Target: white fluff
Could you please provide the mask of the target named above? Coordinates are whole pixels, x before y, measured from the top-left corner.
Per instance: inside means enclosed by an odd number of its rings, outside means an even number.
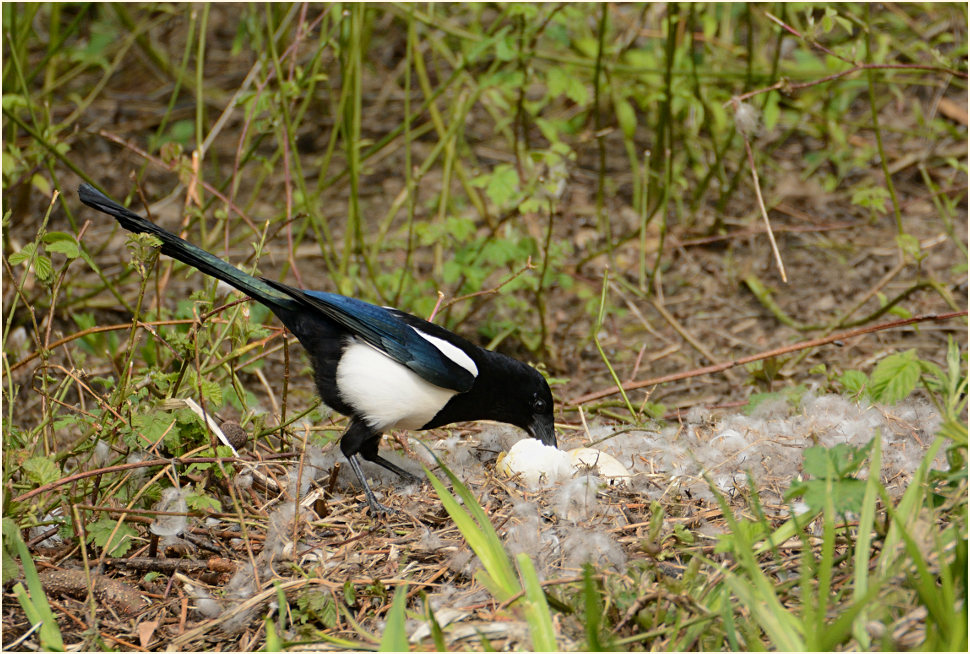
[[[337,368],[337,383],[342,399],[353,408],[358,415],[366,416],[367,423],[376,430],[385,430],[391,428],[418,429],[429,422],[456,393],[429,383],[407,367],[395,361],[375,348],[354,338],[345,350]]]

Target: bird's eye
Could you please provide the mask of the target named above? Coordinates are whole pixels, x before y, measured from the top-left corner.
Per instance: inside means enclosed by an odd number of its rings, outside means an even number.
[[[533,413],[544,413],[546,410],[546,404],[545,400],[539,397],[533,397]]]

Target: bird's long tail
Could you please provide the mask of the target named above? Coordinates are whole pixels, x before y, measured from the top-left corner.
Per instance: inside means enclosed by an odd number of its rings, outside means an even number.
[[[261,280],[248,274],[206,251],[190,243],[115,202],[88,184],[80,184],[78,191],[79,199],[90,207],[114,217],[126,230],[136,233],[145,233],[154,235],[162,241],[161,252],[202,272],[223,281],[253,298],[265,304],[272,309],[292,309],[297,304],[295,300]]]

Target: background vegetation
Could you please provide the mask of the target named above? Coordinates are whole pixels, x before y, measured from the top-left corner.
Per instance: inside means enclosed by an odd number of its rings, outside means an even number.
[[[129,647],[137,637],[82,588],[89,603],[47,605],[31,559],[88,568],[141,551],[170,473],[192,489],[179,513],[228,516],[261,533],[271,526],[225,485],[235,472],[198,414],[174,400],[187,397],[243,428],[247,452],[268,458],[333,440],[341,432],[316,401],[305,363],[266,310],[163,258],[75,200],[77,183],[87,181],[241,267],[308,288],[334,291],[401,308],[540,366],[554,384],[564,430],[595,420],[636,427],[695,406],[740,407],[757,392],[836,392],[890,404],[916,391],[934,404],[944,424],[903,498],[890,498],[879,484],[879,450],[806,462],[806,473],[828,489],[803,522],[767,519],[757,506],[758,488],[720,507],[730,539],[704,548],[666,522],[671,506],[642,506],[647,536],[622,575],[588,568],[544,593],[528,560],[509,560],[471,496],[447,509],[488,569],[494,612],[524,617],[534,647],[966,649],[967,14],[965,4],[890,5],[574,4],[3,4],[3,379],[4,585],[4,647],[39,622],[44,646]],[[394,597],[387,583],[340,580],[327,600],[301,585],[267,591],[284,608],[272,621],[263,608],[227,648],[284,647],[298,639],[347,647],[406,647],[404,616],[425,620],[435,647],[449,647],[416,593]],[[859,504],[840,506],[834,489],[869,467]],[[177,471],[141,467],[131,453],[192,459]],[[950,317],[842,338],[845,331],[940,313]],[[185,634],[184,621],[141,640],[142,647],[166,648]],[[151,601],[160,625],[171,610],[163,582]],[[801,540],[787,560],[767,535]],[[843,345],[776,350],[818,337]],[[411,524],[376,529],[420,537]],[[203,633],[179,645],[211,648]],[[930,470],[938,453],[946,454],[947,470]],[[660,387],[643,381],[680,374]],[[704,376],[688,371],[722,364]]]

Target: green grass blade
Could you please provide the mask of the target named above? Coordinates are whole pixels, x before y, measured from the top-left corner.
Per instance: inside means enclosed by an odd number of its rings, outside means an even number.
[[[449,478],[456,493],[464,503],[464,510],[459,504],[456,498],[447,490],[442,482],[425,467],[425,472],[447,511],[454,521],[472,549],[482,562],[486,575],[482,575],[482,581],[501,603],[522,591],[510,560],[497,533],[475,497],[459,479],[439,460],[435,457],[437,463]]]
[[[425,595],[424,599],[425,603],[425,618],[430,629],[431,635],[436,651],[446,651],[447,647],[444,638],[443,631],[433,612],[430,601]]]
[[[278,634],[272,619],[267,617],[264,621],[266,632],[266,642],[263,651],[270,652],[280,652],[284,650],[283,643]]]
[[[41,623],[39,634],[41,645],[44,649],[51,651],[64,651],[63,639],[55,617],[47,600],[46,595],[29,551],[18,532],[11,530],[17,551],[24,571],[24,575],[29,592],[24,592],[20,583],[21,592],[17,594],[18,599],[28,616],[35,616],[31,619],[33,624]]]
[[[380,644],[380,651],[385,652],[391,651],[404,652],[409,650],[409,645],[405,622],[405,607],[407,600],[406,586],[401,585],[396,589]]]
[[[746,606],[768,637],[779,651],[805,651],[806,645],[802,632],[802,626],[783,606],[773,592],[767,594],[763,592],[763,583],[752,584],[729,570],[722,568],[726,582],[742,605]]]
[[[869,588],[869,565],[872,533],[875,520],[876,502],[878,498],[879,475],[881,468],[881,433],[877,431],[870,453],[870,462],[867,481],[860,514],[854,556],[854,572],[853,599],[857,605],[868,592]],[[863,649],[869,648],[870,638],[865,627],[867,612],[863,608],[859,620],[853,624],[853,634]]]
[[[803,651],[806,647],[802,623],[784,607],[778,598],[771,581],[758,564],[753,553],[753,544],[749,540],[744,529],[739,526],[732,510],[713,484],[708,480],[737,544],[735,551],[741,569],[746,574],[745,578],[712,561],[708,563],[720,569],[725,576],[725,581],[741,602],[750,610],[752,615],[769,637],[778,650]]]
[[[527,553],[523,552],[517,555],[516,560],[522,580],[527,601],[526,612],[526,619],[530,627],[530,632],[532,637],[533,651],[541,651],[545,652],[558,651],[550,610],[532,561]]]
[[[905,529],[909,529],[918,516],[919,508],[923,503],[923,499],[926,487],[926,482],[931,462],[935,459],[937,453],[944,443],[944,439],[938,436],[930,446],[896,508],[894,514],[900,518],[899,522],[895,519],[891,522],[885,540],[877,569],[880,574],[884,575],[897,564],[899,560],[897,548],[903,538],[901,532]]]
[[[591,651],[605,651],[600,638],[600,632],[602,609],[600,598],[595,586],[592,565],[586,564],[583,569],[583,597],[585,612],[584,627],[586,635],[586,650]]]

